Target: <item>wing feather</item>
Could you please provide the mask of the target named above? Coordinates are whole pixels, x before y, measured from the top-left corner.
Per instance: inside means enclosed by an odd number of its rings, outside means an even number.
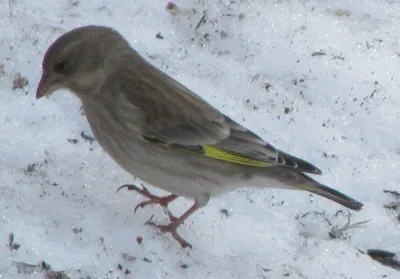
[[[112,89],[118,91],[119,105],[118,109],[123,109],[125,113],[122,121],[136,131],[140,132],[145,140],[171,146],[185,148],[194,152],[200,152],[208,157],[233,163],[257,167],[267,167],[283,165],[296,169],[301,172],[320,174],[320,170],[310,163],[283,152],[277,149],[250,131],[221,113],[201,98],[193,93],[192,91],[141,58],[135,57],[136,54],[128,53],[119,67],[126,67],[117,71],[120,75],[109,77],[115,79],[122,79],[115,83],[120,86]]]

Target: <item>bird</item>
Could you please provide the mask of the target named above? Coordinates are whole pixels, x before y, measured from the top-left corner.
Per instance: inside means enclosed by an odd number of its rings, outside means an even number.
[[[94,25],[88,25],[75,28],[59,36],[48,48],[44,55],[42,63],[42,74],[36,90],[36,99],[51,95],[59,89],[67,89],[80,100],[88,122],[96,140],[118,165],[129,173],[150,185],[160,188],[170,193],[164,196],[153,195],[146,187],[133,184],[122,185],[118,190],[125,188],[141,193],[147,199],[138,204],[135,210],[151,204],[162,206],[168,214],[170,222],[165,225],[149,224],[169,234],[184,248],[193,246],[177,232],[178,227],[190,216],[200,208],[206,206],[210,198],[244,187],[273,188],[306,191],[324,197],[350,209],[358,211],[364,207],[362,203],[334,189],[317,182],[311,175],[322,175],[321,170],[309,162],[280,150],[220,111],[191,90],[149,62],[134,49],[121,33],[111,27]],[[168,205],[179,197],[184,197],[194,200],[193,205],[179,217],[174,216],[168,209]]]

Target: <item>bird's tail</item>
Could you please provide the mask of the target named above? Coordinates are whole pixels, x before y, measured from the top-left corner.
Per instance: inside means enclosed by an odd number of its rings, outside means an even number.
[[[358,211],[362,209],[363,205],[363,204],[344,194],[336,190],[326,186],[318,183],[319,182],[315,182],[315,184],[311,185],[300,185],[296,187],[296,188],[310,192],[321,196],[338,203],[350,209]]]
[[[336,190],[321,184],[306,174],[295,169],[289,167],[283,166],[273,167],[263,168],[263,173],[266,177],[271,178],[275,180],[280,182],[280,185],[275,185],[275,187],[289,189],[304,190],[321,196],[338,203],[350,209],[359,211],[363,208],[363,204],[348,196]]]

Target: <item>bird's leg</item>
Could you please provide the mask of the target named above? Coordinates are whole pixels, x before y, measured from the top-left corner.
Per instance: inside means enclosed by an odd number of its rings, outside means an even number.
[[[162,197],[156,196],[150,193],[147,188],[142,185],[143,189],[140,188],[135,185],[126,185],[122,185],[122,186],[118,188],[117,193],[121,188],[126,188],[137,192],[148,198],[148,200],[140,203],[135,207],[135,212],[139,207],[142,208],[150,204],[158,204],[165,208],[167,212],[169,218],[171,222],[167,225],[158,225],[151,221],[148,221],[146,224],[156,227],[164,233],[170,233],[175,240],[179,242],[182,248],[188,247],[192,248],[192,245],[185,240],[178,234],[177,229],[184,221],[200,207],[205,205],[208,201],[209,198],[208,195],[203,199],[199,203],[197,199],[192,207],[191,207],[183,214],[178,218],[173,215],[168,209],[168,205],[179,196],[172,194]]]
[[[122,185],[122,186],[118,188],[117,193],[120,189],[125,188],[127,188],[127,190],[131,190],[135,191],[149,199],[140,203],[135,207],[134,212],[136,212],[138,208],[142,208],[148,205],[153,204],[157,204],[163,207],[167,212],[169,218],[171,222],[173,222],[177,219],[168,209],[168,205],[178,197],[177,195],[172,194],[161,197],[151,194],[149,190],[144,186],[142,185],[143,189],[141,189],[135,185],[131,185],[126,184],[128,185]]]
[[[179,242],[182,248],[184,248],[188,247],[192,248],[192,245],[185,240],[178,234],[177,229],[187,218],[197,210],[200,206],[195,202],[195,204],[190,208],[181,216],[178,218],[169,216],[171,220],[171,223],[167,225],[158,225],[150,221],[145,224],[147,224],[156,227],[162,231],[164,233],[170,233],[175,240]]]

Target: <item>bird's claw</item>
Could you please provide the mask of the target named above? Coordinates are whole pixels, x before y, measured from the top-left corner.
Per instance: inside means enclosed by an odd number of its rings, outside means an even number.
[[[153,204],[157,204],[165,208],[170,220],[173,221],[177,219],[168,209],[168,204],[175,200],[178,196],[176,195],[171,194],[166,196],[161,197],[153,195],[144,185],[142,185],[142,189],[132,184],[127,184],[120,186],[117,190],[117,192],[122,189],[125,188],[130,191],[135,191],[149,199],[146,201],[141,202],[134,208],[134,212],[135,214],[138,208],[143,208],[149,205]]]
[[[134,209],[134,212],[135,214],[138,208],[143,208],[147,206],[148,205],[150,205],[156,203],[156,202],[152,200],[149,200],[141,202],[139,204],[138,203]]]
[[[182,248],[192,248],[192,245],[180,236],[177,231],[177,226],[175,222],[173,220],[170,224],[166,225],[158,225],[151,221],[147,221],[145,224],[156,228],[160,230],[163,233],[170,233],[175,240],[180,244]],[[177,221],[178,218],[175,217]]]
[[[129,191],[135,191],[145,196],[150,195],[152,194],[148,191],[148,190],[144,185],[140,185],[142,186],[142,189],[141,189],[135,185],[131,184],[126,184],[121,186],[117,189],[116,193],[118,193],[121,189],[125,188]]]

